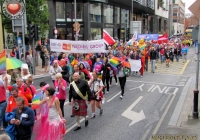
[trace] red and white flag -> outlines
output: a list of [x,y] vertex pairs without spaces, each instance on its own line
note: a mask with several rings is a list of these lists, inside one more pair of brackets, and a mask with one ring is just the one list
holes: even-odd
[[103,30],[103,37],[104,41],[107,45],[111,45],[115,44],[115,40],[111,37],[107,31]]

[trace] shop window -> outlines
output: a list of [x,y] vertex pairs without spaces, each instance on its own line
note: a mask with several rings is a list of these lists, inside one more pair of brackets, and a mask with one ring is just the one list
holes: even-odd
[[63,2],[56,2],[56,21],[65,21],[65,16],[66,18],[65,13],[65,3]]
[[104,9],[103,7],[104,11],[104,23],[113,23],[113,6],[104,4]]
[[67,28],[67,40],[73,40],[73,35],[72,28]]
[[129,10],[121,9],[121,24],[124,24],[126,28],[128,28],[129,22]]
[[101,28],[91,28],[91,35],[90,40],[97,40],[102,39],[102,32]]
[[90,4],[90,21],[93,22],[101,22],[101,4],[100,3],[96,3],[94,4]]
[[64,28],[57,28],[58,33],[57,34],[57,39],[60,39],[65,40],[66,38],[66,29]]

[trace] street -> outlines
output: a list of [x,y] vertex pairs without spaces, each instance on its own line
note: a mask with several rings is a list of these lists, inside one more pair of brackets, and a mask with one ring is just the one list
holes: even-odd
[[[84,125],[84,119],[81,119],[81,123],[82,129],[76,132],[72,131],[76,126],[75,118],[71,118],[71,106],[68,105],[68,100],[66,100],[65,105],[65,118],[67,121],[67,132],[64,138],[66,140],[87,140],[101,140],[105,139],[112,140],[149,140],[153,134],[166,134],[165,131],[169,123],[174,123],[172,115],[181,95],[182,97],[184,86],[186,88],[187,82],[191,80],[191,76],[195,75],[195,69],[196,63],[193,59],[194,55],[194,48],[192,48],[187,56],[189,61],[186,66],[182,64],[182,73],[174,74],[174,71],[171,71],[172,74],[168,73],[164,74],[161,69],[173,69],[173,67],[166,67],[165,64],[159,64],[160,60],[157,62],[159,66],[159,70],[157,69],[155,73],[146,72],[142,78],[138,75],[132,75],[127,78],[126,86],[125,91],[125,95],[123,99],[119,98],[120,94],[120,90],[119,83],[116,87],[114,80],[109,93],[105,95],[105,104],[103,104],[103,112],[102,116],[99,115],[99,111],[100,110],[96,109],[96,118],[90,119],[92,114],[91,112],[90,105],[88,105],[88,110],[89,124],[87,128]],[[51,76],[41,75],[35,79],[33,83],[39,91],[39,83],[43,81],[47,82],[48,84],[52,85]],[[180,62],[170,62],[173,63],[183,63],[180,59]],[[68,96],[68,88],[67,90],[67,98]],[[176,113],[178,114],[180,110]]]

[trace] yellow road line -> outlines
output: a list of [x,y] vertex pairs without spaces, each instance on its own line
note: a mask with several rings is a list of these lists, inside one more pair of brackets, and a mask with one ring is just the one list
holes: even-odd
[[179,74],[183,74],[183,73],[187,66],[190,60],[187,60],[187,61],[184,65],[182,69]]

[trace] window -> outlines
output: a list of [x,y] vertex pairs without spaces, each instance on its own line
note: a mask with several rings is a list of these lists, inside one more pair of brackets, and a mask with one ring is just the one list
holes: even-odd
[[173,0],[173,4],[175,4],[175,0]]
[[65,21],[65,3],[61,2],[56,2],[56,21]]
[[[80,22],[83,21],[83,3],[77,3],[76,12],[76,21]],[[75,14],[74,11],[74,4],[72,4],[73,14],[74,15]],[[75,16],[73,16],[73,21],[75,21]]]
[[121,9],[121,24],[123,24],[128,28],[127,24],[128,26],[129,24],[129,10]]
[[177,22],[177,19],[173,19],[173,22]]
[[173,6],[173,9],[178,9],[178,6]]
[[72,8],[72,4],[70,3],[66,3],[66,10],[67,8],[66,13],[67,22],[71,22],[73,17]]
[[173,16],[178,16],[178,13],[173,13]]
[[102,39],[102,33],[101,28],[91,28],[91,35],[90,40],[97,40]]
[[94,4],[90,4],[90,21],[93,22],[101,22],[101,4],[100,3],[96,3]]
[[67,28],[67,40],[73,40],[72,35],[72,28]]
[[120,24],[120,8],[119,7],[115,7],[115,22],[114,23]]
[[106,5],[105,3],[103,10],[104,8],[104,23],[113,23],[113,6],[109,5]]

